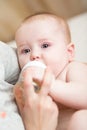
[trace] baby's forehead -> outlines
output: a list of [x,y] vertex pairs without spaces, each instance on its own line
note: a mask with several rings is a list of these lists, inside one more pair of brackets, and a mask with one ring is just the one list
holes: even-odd
[[43,34],[45,33],[48,34],[54,34],[52,33],[56,34],[55,33],[59,34],[59,32],[62,36],[64,34],[63,31],[62,25],[59,23],[56,22],[58,21],[52,18],[53,17],[49,17],[45,16],[47,17],[38,17],[40,18],[37,17],[33,19],[33,18],[28,21],[26,22],[28,23],[24,23],[24,27],[22,29],[23,31],[26,30],[28,31],[29,29],[29,33],[34,32],[32,31]]
[[23,23],[27,24],[26,23],[36,22],[34,21],[38,21],[41,22],[39,21],[43,22],[41,21],[53,22],[58,23],[56,24],[60,25],[65,21],[61,20],[63,19],[54,15],[49,15],[45,14],[43,15],[37,15],[29,17],[28,19],[23,22]]
[[[32,26],[30,25],[35,26],[36,25],[41,26],[42,25],[43,26],[46,22],[46,27],[47,25],[49,26],[45,29],[49,29],[50,26],[52,26],[57,30],[55,31],[60,31],[66,38],[68,41],[69,43],[71,39],[69,28],[67,22],[62,18],[55,15],[49,14],[51,15],[47,14],[39,14],[41,15],[37,15],[31,16],[25,19],[19,28],[19,31],[21,27],[29,25],[27,26]],[[42,23],[44,24],[41,24]]]
[[64,28],[65,24],[64,26],[62,19],[61,21],[61,18],[57,19],[57,17],[50,16],[44,15],[38,15],[40,16],[35,16],[31,17],[25,21],[22,25],[29,27],[32,27],[33,25],[33,28],[37,26],[37,27],[41,27],[42,28],[41,26],[46,26],[46,29],[48,29],[52,27],[53,29],[54,27],[54,30],[58,31],[62,31],[63,33],[63,31],[65,27]]

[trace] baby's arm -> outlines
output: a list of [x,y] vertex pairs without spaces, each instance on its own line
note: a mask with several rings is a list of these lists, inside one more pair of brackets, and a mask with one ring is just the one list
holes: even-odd
[[86,108],[87,110],[87,66],[83,64],[79,63],[75,63],[75,62],[71,64],[70,64],[69,68],[67,72],[67,82],[60,80],[56,80],[54,84],[55,85],[52,85],[50,92],[50,94],[54,99],[55,100],[60,103],[62,103],[62,104],[67,106],[70,107],[78,109],[84,109]]

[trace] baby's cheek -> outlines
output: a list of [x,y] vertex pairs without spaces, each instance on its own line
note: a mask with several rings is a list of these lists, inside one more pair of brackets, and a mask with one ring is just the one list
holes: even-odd
[[22,69],[29,61],[30,60],[25,57],[22,57],[22,55],[19,59],[19,64],[21,68]]

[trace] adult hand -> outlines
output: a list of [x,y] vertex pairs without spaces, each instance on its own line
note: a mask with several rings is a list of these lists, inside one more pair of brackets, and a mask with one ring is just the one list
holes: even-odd
[[16,84],[15,91],[15,95],[17,103],[19,107],[20,112],[22,116],[25,126],[26,130],[55,130],[57,126],[58,120],[58,109],[56,104],[48,94],[49,93],[52,80],[52,76],[49,70],[47,68],[46,70],[42,84],[39,93],[36,93],[34,90],[34,88],[32,84],[32,78],[30,74],[31,73],[29,69],[29,71],[25,70],[23,74],[24,80],[23,84],[24,88],[23,93],[24,98],[24,102],[22,102],[22,91],[21,91],[19,86],[17,85]]

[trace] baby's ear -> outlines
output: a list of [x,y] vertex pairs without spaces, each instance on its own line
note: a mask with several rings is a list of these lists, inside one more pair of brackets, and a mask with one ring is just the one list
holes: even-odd
[[67,45],[67,50],[68,54],[69,62],[73,61],[75,56],[75,47],[73,43],[72,42]]

